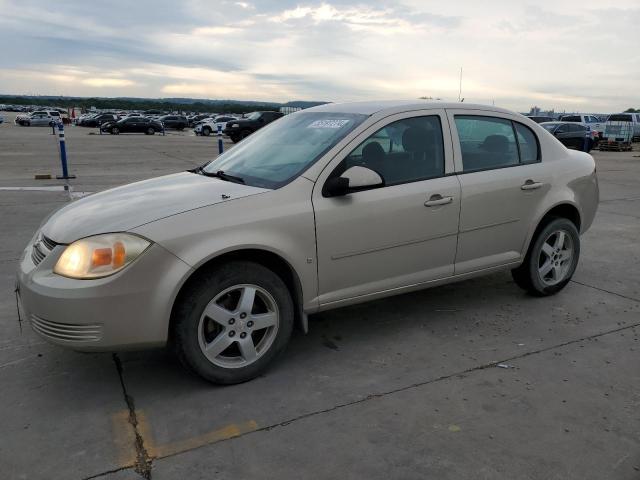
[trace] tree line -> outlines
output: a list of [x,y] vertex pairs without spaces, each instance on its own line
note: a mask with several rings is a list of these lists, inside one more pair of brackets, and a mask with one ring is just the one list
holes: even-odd
[[261,105],[254,103],[249,104],[237,103],[206,103],[202,102],[188,103],[179,103],[150,99],[142,99],[94,98],[46,97],[1,96],[0,103],[12,105],[35,105],[68,108],[74,107],[88,110],[92,107],[102,110],[150,110],[155,109],[165,111],[235,113],[246,113],[258,110],[273,110],[277,108],[272,104]]

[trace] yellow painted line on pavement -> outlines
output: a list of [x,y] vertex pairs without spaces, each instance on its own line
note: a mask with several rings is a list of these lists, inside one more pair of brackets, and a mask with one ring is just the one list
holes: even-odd
[[[139,433],[143,440],[145,450],[151,458],[161,458],[173,455],[200,447],[236,437],[257,430],[259,425],[254,420],[230,425],[196,436],[181,440],[160,445],[156,444],[152,431],[151,425],[143,410],[136,410],[137,428]],[[128,410],[123,410],[112,415],[113,436],[118,456],[118,463],[122,468],[134,465],[136,461],[135,432],[131,424]]]
[[191,450],[195,448],[240,436],[240,435],[257,430],[258,426],[256,422],[252,420],[238,424],[231,424],[222,428],[197,436],[163,445],[155,445],[148,449],[151,456],[156,458],[160,458]]
[[125,467],[134,465],[136,460],[135,441],[135,433],[132,426],[129,421],[130,412],[127,408],[112,415],[111,420],[113,437],[117,454],[117,462],[120,467]]

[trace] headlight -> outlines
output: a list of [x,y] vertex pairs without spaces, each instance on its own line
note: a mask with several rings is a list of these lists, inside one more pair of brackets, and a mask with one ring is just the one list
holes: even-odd
[[93,279],[107,276],[115,273],[123,269],[147,249],[151,242],[137,236],[123,233],[113,233],[88,237],[77,241],[67,246],[53,269],[54,273],[68,277],[80,279]]
[[230,128],[238,128],[239,126],[239,124],[238,123],[234,123],[230,125]]

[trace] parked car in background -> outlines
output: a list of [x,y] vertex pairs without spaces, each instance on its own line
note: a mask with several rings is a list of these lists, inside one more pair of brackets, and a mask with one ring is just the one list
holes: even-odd
[[189,125],[189,127],[194,127],[196,123],[197,123],[203,120],[211,117],[211,115],[209,114],[199,114],[195,115],[192,115],[187,117]]
[[284,116],[284,113],[273,111],[257,111],[249,114],[246,117],[232,121],[227,122],[225,127],[223,133],[229,136],[232,141],[236,143],[268,124]]
[[77,124],[78,126],[94,128],[98,127],[104,123],[117,121],[120,117],[116,114],[108,113],[102,113],[81,119]]
[[568,148],[579,150],[585,150],[585,140],[586,142],[586,151],[589,152],[594,147],[595,141],[588,127],[580,123],[564,122],[556,121],[558,122],[547,122],[539,124],[553,135],[564,145]]
[[216,116],[218,117],[206,119],[200,122],[194,127],[194,132],[198,135],[210,136],[213,133],[217,133],[219,127],[223,130],[225,129],[227,122],[235,121],[238,120],[237,117],[229,116]]
[[[518,114],[495,107],[457,103],[358,102],[325,105],[290,114],[259,131],[200,168],[103,191],[68,204],[45,220],[21,255],[17,275],[17,299],[35,331],[47,341],[77,350],[93,351],[171,345],[185,366],[209,381],[226,384],[242,382],[260,375],[286,346],[296,323],[305,331],[309,314],[510,269],[515,283],[535,296],[550,296],[564,289],[574,274],[580,254],[580,235],[591,227],[599,201],[595,162],[588,153],[567,150],[542,127]],[[536,308],[550,308],[553,303],[536,303]],[[463,285],[460,291],[474,293]]]
[[597,132],[599,138],[601,138],[604,131],[604,126],[605,122],[600,120],[601,119],[593,115],[564,115],[559,118],[559,121],[564,122],[579,123],[587,127],[591,130]]
[[15,122],[17,124],[23,126],[50,126],[54,123],[60,121],[60,114],[58,111],[54,111],[36,110],[25,116],[17,116]]
[[555,120],[554,118],[546,116],[528,116],[526,117],[537,123],[550,122]]
[[173,115],[167,115],[159,117],[159,121],[163,123],[166,129],[171,129],[182,130],[188,127],[188,122],[187,118],[183,116]]
[[143,133],[150,135],[163,131],[163,126],[159,121],[144,117],[129,117],[113,122],[109,122],[102,125],[100,130],[115,135],[122,133]]

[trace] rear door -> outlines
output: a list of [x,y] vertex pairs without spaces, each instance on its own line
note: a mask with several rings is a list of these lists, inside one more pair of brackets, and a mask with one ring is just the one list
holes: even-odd
[[518,121],[519,116],[485,111],[455,109],[447,111],[452,130],[455,164],[462,191],[459,235],[455,266],[455,274],[463,274],[520,261],[528,233],[539,204],[549,190],[552,178],[541,161],[539,142],[533,130]]
[[[456,175],[446,175],[453,172],[451,142],[444,110],[427,110],[394,115],[378,122],[361,134],[330,163],[317,180],[313,193],[313,201],[316,225],[320,305],[325,305],[439,279],[453,274],[460,201],[460,186]],[[322,195],[322,188],[329,177],[337,176],[352,166],[363,166],[379,172],[386,186],[329,198]]]

